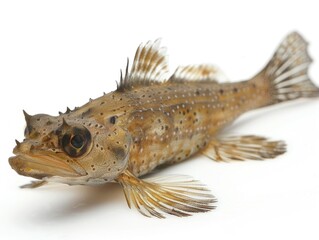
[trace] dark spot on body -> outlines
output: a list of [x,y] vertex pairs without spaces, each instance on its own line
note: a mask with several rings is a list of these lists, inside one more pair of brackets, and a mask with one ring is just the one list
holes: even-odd
[[111,117],[110,117],[109,121],[111,124],[115,124],[117,119],[117,116],[113,116]]
[[51,125],[52,123],[52,121],[48,120],[46,123],[46,125]]

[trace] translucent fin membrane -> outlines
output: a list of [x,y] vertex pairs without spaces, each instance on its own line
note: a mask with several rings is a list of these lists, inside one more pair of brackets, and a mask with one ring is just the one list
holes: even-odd
[[286,144],[282,141],[270,141],[263,137],[256,136],[250,135],[252,136],[236,136],[226,137],[213,141],[209,143],[207,148],[203,152],[203,154],[212,159],[218,161],[224,161],[241,160],[239,161],[248,160],[260,160],[274,158],[286,152]]
[[137,178],[127,171],[118,179],[123,188],[128,205],[131,209],[132,205],[142,214],[149,217],[153,216],[160,218],[165,218],[165,215],[168,214],[183,217],[192,215],[193,213],[210,211],[215,208],[214,203],[217,201],[206,187],[198,181],[194,180],[187,176],[175,175],[163,177],[156,177],[143,180]]

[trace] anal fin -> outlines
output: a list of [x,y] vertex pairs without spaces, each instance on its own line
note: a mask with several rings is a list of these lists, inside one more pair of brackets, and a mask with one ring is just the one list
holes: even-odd
[[154,177],[143,180],[136,177],[129,171],[124,171],[117,180],[123,188],[126,199],[129,207],[134,206],[143,216],[152,217],[165,218],[166,214],[182,217],[189,216],[197,212],[206,212],[215,208],[214,204],[216,201],[207,188],[199,182],[186,176],[175,175],[164,177]]
[[237,160],[241,161],[246,160],[260,160],[274,158],[286,152],[286,144],[282,141],[270,141],[263,137],[251,135],[246,136],[236,136],[226,137],[214,140],[209,143],[206,149],[203,150],[203,154],[212,159],[216,161],[226,161]]

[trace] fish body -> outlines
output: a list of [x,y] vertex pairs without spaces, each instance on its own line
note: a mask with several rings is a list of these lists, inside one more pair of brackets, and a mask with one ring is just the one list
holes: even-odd
[[[256,99],[262,99],[263,95],[258,93],[253,84],[248,82],[242,83],[233,83],[219,84],[214,82],[200,83],[195,81],[182,85],[173,81],[168,82],[157,86],[140,88],[134,92],[129,92],[127,97],[125,93],[115,97],[115,101],[124,97],[134,100],[129,103],[134,107],[126,114],[120,111],[118,120],[126,126],[132,137],[132,145],[130,154],[129,167],[130,171],[136,176],[140,176],[148,173],[158,166],[165,163],[171,164],[183,161],[204,148],[218,132],[218,131],[231,122],[240,114],[256,106]],[[245,97],[247,92],[253,93],[251,98]]]
[[[274,104],[303,97],[314,97],[319,95],[319,90],[308,78],[307,71],[311,60],[306,51],[307,44],[298,33],[291,33],[281,44],[271,60],[260,73],[249,80],[232,83],[219,81],[222,75],[219,69],[211,65],[192,65],[179,67],[172,76],[168,76],[168,66],[164,49],[160,47],[159,41],[151,42],[139,46],[130,71],[128,63],[124,77],[122,74],[117,90],[90,101],[82,107],[70,110],[55,117],[43,114],[32,116],[25,113],[27,123],[25,139],[22,143],[18,142],[14,150],[15,156],[9,159],[12,168],[20,174],[40,179],[41,183],[50,181],[71,184],[99,184],[115,181],[122,185],[129,206],[134,205],[142,214],[149,216],[164,217],[164,213],[180,216],[187,216],[195,212],[204,212],[214,208],[215,199],[202,184],[194,180],[175,177],[144,179],[139,178],[151,172],[158,166],[164,164],[172,164],[182,161],[199,152],[217,161],[273,158],[285,152],[285,144],[281,141],[270,141],[263,137],[251,136],[220,137],[221,131],[239,116],[247,111]],[[37,187],[39,183],[35,183],[30,187]]]

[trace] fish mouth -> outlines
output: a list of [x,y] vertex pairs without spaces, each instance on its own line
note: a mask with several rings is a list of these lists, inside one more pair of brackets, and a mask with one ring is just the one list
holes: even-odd
[[78,177],[83,176],[83,168],[80,167],[82,171],[77,171],[79,170],[73,168],[64,161],[58,159],[48,155],[42,156],[44,155],[31,156],[23,154],[17,154],[17,155],[9,158],[9,163],[11,166],[18,174],[31,177],[38,179],[41,179],[54,176],[67,177]]

